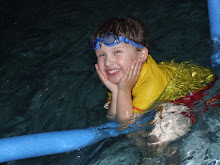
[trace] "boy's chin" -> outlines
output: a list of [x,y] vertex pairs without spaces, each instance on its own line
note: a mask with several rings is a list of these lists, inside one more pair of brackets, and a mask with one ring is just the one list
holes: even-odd
[[116,81],[111,81],[110,79],[110,82],[114,84],[118,84],[120,82]]
[[110,82],[114,84],[118,84],[120,80],[121,79],[109,79]]

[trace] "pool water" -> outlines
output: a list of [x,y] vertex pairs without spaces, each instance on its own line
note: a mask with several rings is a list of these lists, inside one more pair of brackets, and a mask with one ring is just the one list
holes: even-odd
[[[54,0],[40,1],[36,0],[30,1],[26,0],[20,1],[10,0],[1,3],[0,34],[0,104],[0,138],[44,132],[85,128],[91,126],[96,126],[107,121],[103,107],[106,96],[106,89],[101,83],[96,73],[94,65],[96,61],[94,54],[89,48],[87,43],[96,26],[106,19],[113,17],[123,17],[132,16],[138,18],[145,23],[148,31],[149,52],[157,62],[173,60],[177,62],[190,60],[203,66],[210,67],[210,57],[211,53],[208,16],[206,0],[150,0],[146,1],[142,0],[133,1],[123,0],[114,0],[110,1],[102,0],[82,0],[76,1],[70,0],[62,1]],[[40,165],[47,164],[98,164],[102,165],[109,164],[139,164],[143,156],[141,150],[132,144],[126,134],[121,136],[107,139],[88,147],[73,152],[15,161],[6,164],[20,165],[33,164]],[[178,147],[181,157],[181,164],[206,164],[215,165],[220,164],[220,112],[219,106],[212,107],[204,114],[199,112],[206,107],[201,101],[194,109],[198,113],[197,120],[189,134],[171,144]],[[218,79],[213,88],[209,89],[209,93],[203,100],[209,100],[220,91],[220,82]],[[165,164],[164,159],[155,156],[147,164],[152,164],[156,159],[161,159],[161,164]]]

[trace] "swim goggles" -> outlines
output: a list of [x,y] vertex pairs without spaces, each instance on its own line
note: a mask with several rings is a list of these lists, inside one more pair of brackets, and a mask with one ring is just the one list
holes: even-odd
[[102,38],[97,37],[96,39],[92,40],[89,41],[89,43],[90,47],[94,50],[96,50],[100,48],[100,42],[102,42],[105,46],[112,47],[121,43],[121,42],[125,42],[126,43],[134,46],[140,49],[143,48],[143,45],[139,44],[135,43],[137,42],[132,41],[128,38],[125,38],[121,36],[118,36],[118,37],[111,32],[112,33],[108,33]]

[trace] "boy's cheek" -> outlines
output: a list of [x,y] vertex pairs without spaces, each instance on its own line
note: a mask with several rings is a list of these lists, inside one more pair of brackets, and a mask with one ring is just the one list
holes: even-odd
[[96,64],[98,69],[101,70],[102,67],[98,61],[97,64]]
[[106,76],[106,73],[104,68],[102,64],[101,66],[98,62],[97,66],[98,66],[100,72],[105,76]]

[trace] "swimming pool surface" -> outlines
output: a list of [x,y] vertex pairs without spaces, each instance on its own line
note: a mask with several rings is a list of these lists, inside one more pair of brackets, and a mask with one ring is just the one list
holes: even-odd
[[[106,96],[106,90],[97,76],[94,65],[96,61],[94,53],[88,46],[88,41],[96,26],[106,19],[113,17],[121,17],[132,16],[138,18],[145,23],[148,31],[149,52],[157,62],[173,60],[177,62],[190,60],[206,67],[210,67],[210,54],[211,54],[208,16],[206,0],[191,0],[187,1],[179,0],[139,0],[135,1],[121,0],[92,0],[94,1],[84,0],[75,1],[71,0],[61,1],[56,0],[38,1],[30,1],[26,0],[20,1],[11,0],[0,3],[0,27],[1,31],[0,40],[0,138],[7,137],[53,131],[85,128],[91,126],[95,126],[108,121],[105,117],[106,113],[103,107]],[[218,79],[213,88],[209,89],[207,96],[193,109],[199,114],[197,121],[193,126],[190,133],[171,144],[180,148],[181,163],[190,165],[201,164],[220,165],[220,106],[211,107],[204,115],[199,112],[205,108],[205,102],[220,92],[220,83]],[[125,134],[115,138],[110,138],[88,147],[73,152],[10,162],[8,164],[19,165],[34,164],[39,165],[76,164],[95,165],[118,164],[122,165],[137,164],[142,160],[142,154],[140,149],[133,145]],[[147,164],[151,164],[159,157],[155,157]],[[161,164],[165,164],[162,160]]]

